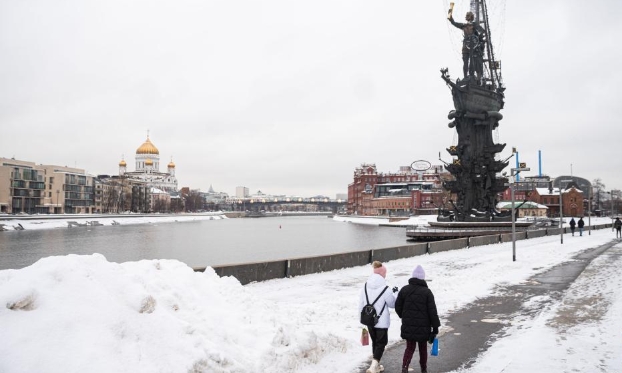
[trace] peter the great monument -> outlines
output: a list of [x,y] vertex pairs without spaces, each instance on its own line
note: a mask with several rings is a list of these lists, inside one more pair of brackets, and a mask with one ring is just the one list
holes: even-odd
[[439,216],[439,221],[476,222],[510,221],[512,215],[496,211],[497,195],[507,188],[507,178],[496,176],[508,165],[509,161],[496,160],[495,155],[503,150],[506,144],[498,144],[493,141],[493,131],[499,126],[499,122],[503,117],[500,111],[504,105],[504,87],[502,83],[500,64],[495,58],[488,24],[487,7],[484,0],[471,0],[471,11],[466,12],[466,23],[456,22],[453,18],[453,2],[449,12],[448,21],[463,32],[462,54],[463,64],[463,77],[452,81],[446,68],[441,70],[442,77],[451,90],[454,106],[447,117],[451,120],[448,127],[457,129],[458,143],[446,149],[454,158],[453,162],[445,166],[456,180],[443,182],[444,188],[457,195],[457,201],[450,201],[452,209]]
[[[453,2],[450,6],[448,21],[463,32],[462,48],[463,72],[462,77],[452,81],[447,68],[441,69],[441,76],[451,91],[454,107],[448,114],[450,128],[455,128],[458,136],[458,143],[446,149],[453,158],[452,163],[445,163],[445,167],[455,180],[443,182],[443,187],[456,196],[456,200],[448,200],[451,208],[441,210],[436,222],[429,222],[430,227],[415,227],[407,229],[407,235],[410,239],[429,240],[490,234],[511,229],[512,217],[510,211],[499,212],[496,208],[498,197],[508,186],[508,178],[498,175],[509,163],[509,159],[498,160],[497,155],[504,150],[506,144],[494,143],[493,132],[503,117],[500,112],[504,106],[504,94],[505,88],[502,82],[500,61],[495,58],[488,19],[488,10],[485,0],[470,0],[470,11],[466,12],[465,23],[455,21],[453,17]],[[530,223],[515,223],[522,228]]]

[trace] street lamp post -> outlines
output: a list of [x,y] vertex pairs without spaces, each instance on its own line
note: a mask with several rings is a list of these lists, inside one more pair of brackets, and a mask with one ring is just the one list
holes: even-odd
[[563,243],[563,217],[563,211],[562,198],[562,190],[561,183],[560,181],[559,190],[559,215],[560,221],[559,225],[560,229],[560,241],[562,245]]
[[[56,193],[56,197],[57,195],[56,202],[56,208],[60,207],[58,206],[59,204],[59,191],[57,188]],[[60,211],[60,209],[56,210],[59,211]]]
[[588,195],[589,196],[588,201],[588,235],[591,235],[591,211],[593,195],[593,191],[591,186],[590,184]]
[[519,168],[512,168],[511,171],[510,185],[511,191],[511,211],[512,233],[512,243],[513,261],[516,261],[516,240],[515,221],[514,192],[514,175],[518,176],[521,171],[528,171],[531,169],[525,167],[525,164],[519,164],[522,166]]
[[513,174],[510,179],[511,199],[511,211],[512,233],[512,243],[513,261],[516,261],[516,256],[515,235],[515,218],[514,193],[514,179]]

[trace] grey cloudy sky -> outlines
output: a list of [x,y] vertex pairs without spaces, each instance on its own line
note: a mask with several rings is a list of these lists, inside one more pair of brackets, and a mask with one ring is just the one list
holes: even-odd
[[[371,1],[365,0],[163,1],[28,0],[0,2],[0,155],[40,163],[76,166],[94,174],[116,174],[122,154],[133,171],[135,151],[146,138],[148,129],[164,165],[173,157],[181,186],[234,193],[239,184],[266,193],[308,196],[346,193],[354,169],[362,163],[375,163],[380,171],[391,172],[418,159],[450,161],[445,149],[457,140],[445,116],[453,106],[450,93],[440,76],[439,68],[448,66],[454,79],[461,74],[460,32],[446,21],[447,0]],[[538,150],[542,151],[543,173],[553,176],[571,173],[592,180],[600,177],[608,188],[622,188],[621,136],[619,107],[622,95],[621,49],[619,44],[622,1],[523,0],[519,1],[489,1],[493,17],[493,39],[497,40],[507,92],[498,141],[508,145],[502,156],[507,156],[514,145],[536,175]],[[462,19],[467,1],[457,1],[457,19]]]

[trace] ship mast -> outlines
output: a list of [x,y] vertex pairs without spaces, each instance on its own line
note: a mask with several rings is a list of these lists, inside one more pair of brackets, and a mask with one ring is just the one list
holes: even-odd
[[475,17],[475,22],[480,24],[484,30],[483,40],[485,41],[485,52],[483,61],[484,67],[483,75],[484,84],[489,85],[492,89],[496,90],[503,87],[500,62],[495,59],[488,16],[488,8],[485,0],[470,0],[470,8]]

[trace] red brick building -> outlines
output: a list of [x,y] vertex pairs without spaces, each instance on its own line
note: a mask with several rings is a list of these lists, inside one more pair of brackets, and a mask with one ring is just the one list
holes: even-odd
[[438,208],[443,206],[449,198],[449,194],[442,189],[442,181],[452,177],[442,166],[432,166],[428,171],[414,171],[408,166],[400,167],[400,171],[393,173],[378,173],[375,164],[363,164],[354,170],[354,182],[348,185],[348,202],[347,209],[349,214],[368,216],[400,216],[430,214],[436,214]]
[[[559,217],[560,203],[560,190],[551,186],[547,188],[534,186],[527,183],[519,182],[515,191],[514,201],[528,200],[548,207],[548,217]],[[562,188],[562,211],[564,216],[580,217],[587,215],[587,200],[583,191],[579,189],[576,185],[571,183],[566,189]],[[502,201],[511,201],[511,191],[509,187],[503,194]]]
[[[561,190],[562,208],[563,216],[574,217],[580,217],[585,216],[584,203],[584,195],[582,191],[573,186],[569,187],[569,188]],[[536,188],[527,199],[546,206],[548,209],[549,217],[559,216],[560,204],[560,197],[559,188],[552,189],[542,188]]]

